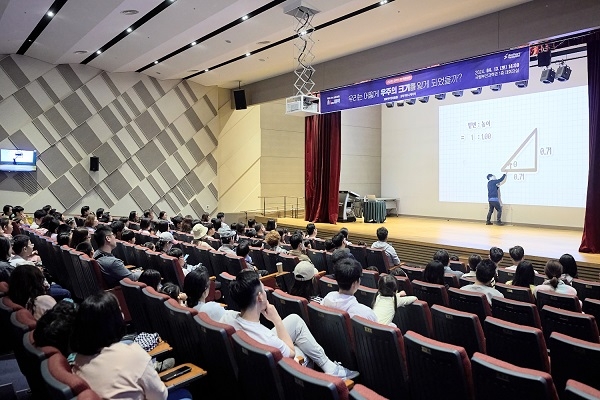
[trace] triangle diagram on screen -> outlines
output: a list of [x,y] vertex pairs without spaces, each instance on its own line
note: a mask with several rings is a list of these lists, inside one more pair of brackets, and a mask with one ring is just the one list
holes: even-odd
[[538,162],[537,163],[538,151],[538,133],[536,127],[521,144],[501,169],[502,172],[537,172]]

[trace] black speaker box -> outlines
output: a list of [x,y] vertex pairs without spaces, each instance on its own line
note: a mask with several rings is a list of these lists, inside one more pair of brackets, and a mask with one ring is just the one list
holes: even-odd
[[95,156],[91,156],[90,159],[90,171],[99,171],[99,157]]
[[540,51],[537,56],[538,66],[539,67],[546,67],[550,65],[551,61],[551,52],[549,49],[546,51]]
[[247,108],[247,106],[245,94],[245,90],[241,89],[233,91],[235,107],[236,110],[242,110]]

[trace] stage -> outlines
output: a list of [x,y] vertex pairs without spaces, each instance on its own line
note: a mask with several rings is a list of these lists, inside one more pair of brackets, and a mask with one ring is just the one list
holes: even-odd
[[[388,216],[384,223],[364,223],[360,217],[356,222],[339,222],[335,225],[323,223],[316,223],[319,238],[328,239],[342,227],[346,227],[350,233],[349,239],[354,245],[359,241],[365,241],[369,246],[376,240],[376,231],[379,226],[385,226],[389,232],[388,240],[395,248],[401,260],[407,263],[421,265],[426,264],[437,249],[443,248],[460,257],[461,261],[466,261],[469,255],[473,253],[487,256],[490,247],[496,246],[502,248],[506,254],[500,266],[507,267],[512,265],[508,252],[509,248],[517,244],[524,248],[527,259],[533,263],[536,270],[542,272],[546,261],[551,258],[558,258],[565,253],[572,254],[578,263],[580,278],[598,280],[600,269],[600,254],[591,254],[578,252],[582,236],[582,229],[566,229],[546,227],[516,226],[507,224],[503,226],[487,225],[483,222],[477,222],[406,216]],[[291,218],[277,218],[278,226],[285,227],[290,230],[299,229],[305,230],[307,221]]]

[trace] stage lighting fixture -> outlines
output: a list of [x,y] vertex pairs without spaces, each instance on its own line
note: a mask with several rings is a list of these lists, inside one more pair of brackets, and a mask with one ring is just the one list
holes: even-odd
[[519,81],[515,82],[515,85],[520,88],[526,88],[528,85],[528,80],[521,80],[523,81]]
[[429,100],[429,96],[424,96],[417,99],[422,103],[427,103]]
[[477,95],[481,94],[482,90],[482,87],[477,87],[479,88],[475,88],[471,90],[472,94]]
[[554,81],[555,77],[555,72],[552,68],[548,68],[543,70],[540,79],[540,81],[546,84],[552,83]]
[[411,98],[413,99],[409,99],[404,102],[409,105],[414,105],[416,102],[416,98]]
[[397,108],[398,107],[403,107],[404,105],[404,101],[402,100],[396,103]]
[[502,84],[494,84],[496,85],[491,85],[490,88],[492,91],[500,91],[502,87]]
[[434,97],[438,100],[444,100],[446,96],[446,93],[439,93],[441,94],[436,94]]
[[561,64],[557,70],[556,73],[556,79],[561,82],[569,80],[571,73],[571,68],[565,64]]
[[394,103],[388,102],[386,103],[385,104],[387,108],[392,108],[394,105]]
[[458,91],[453,91],[452,94],[453,96],[458,97],[462,97],[463,93],[463,90],[456,90]]

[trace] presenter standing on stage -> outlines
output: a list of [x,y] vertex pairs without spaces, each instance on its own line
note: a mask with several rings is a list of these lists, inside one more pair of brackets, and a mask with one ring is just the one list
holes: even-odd
[[502,206],[500,202],[500,196],[499,187],[506,178],[506,174],[502,175],[501,179],[497,179],[493,174],[488,174],[487,177],[488,180],[487,185],[488,195],[489,209],[486,221],[486,225],[492,225],[491,218],[494,208],[497,212],[497,225],[505,225],[501,220],[502,210]]

